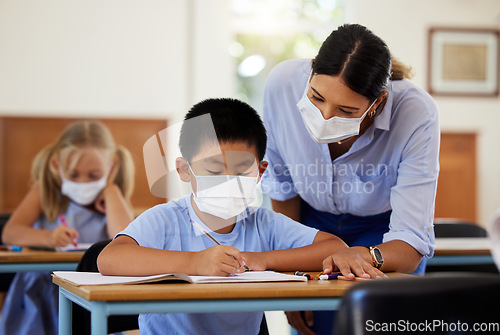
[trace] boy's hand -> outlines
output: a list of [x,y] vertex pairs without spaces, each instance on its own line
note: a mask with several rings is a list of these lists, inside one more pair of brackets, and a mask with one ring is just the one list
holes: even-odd
[[[335,270],[340,271],[345,278],[349,280],[353,280],[356,277],[380,279],[388,277],[383,272],[373,266],[362,257],[360,256],[359,252],[361,249],[354,247],[343,249],[332,255],[327,257],[323,262],[323,273],[328,274]],[[367,248],[362,247],[362,251]]]
[[262,253],[256,252],[242,252],[242,255],[245,262],[249,270],[258,271],[264,271],[268,269],[266,263],[265,259],[262,255]]
[[49,238],[48,245],[55,247],[63,247],[69,244],[76,243],[77,239],[79,235],[76,230],[67,226],[61,225],[56,228],[52,232]]
[[200,275],[217,276],[227,276],[231,274],[240,273],[244,272],[245,270],[244,266],[245,262],[239,250],[233,247],[229,246],[218,245],[196,253],[195,263],[196,269],[196,273]]

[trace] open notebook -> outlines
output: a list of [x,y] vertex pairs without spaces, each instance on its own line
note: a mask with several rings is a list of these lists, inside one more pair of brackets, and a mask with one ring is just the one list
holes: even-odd
[[129,276],[104,276],[96,272],[57,271],[53,271],[53,275],[66,280],[78,286],[85,285],[98,285],[121,284],[133,284],[150,283],[168,281],[172,281],[194,283],[227,283],[250,282],[265,282],[288,281],[307,281],[307,277],[291,275],[270,271],[250,271],[226,277],[216,276],[190,276],[183,274],[165,274],[161,275],[133,277]]

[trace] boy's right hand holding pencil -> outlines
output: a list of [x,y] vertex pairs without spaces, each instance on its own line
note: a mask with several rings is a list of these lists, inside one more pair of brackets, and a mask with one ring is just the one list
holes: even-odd
[[217,245],[198,252],[194,256],[195,259],[196,273],[200,275],[215,276],[226,276],[237,273],[242,273],[246,271],[245,266],[245,261],[240,251],[236,248],[229,246],[221,245]]

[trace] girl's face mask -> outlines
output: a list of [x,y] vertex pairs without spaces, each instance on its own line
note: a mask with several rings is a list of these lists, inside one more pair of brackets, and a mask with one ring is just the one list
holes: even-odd
[[85,206],[89,205],[94,202],[97,197],[102,191],[105,187],[107,182],[107,173],[100,179],[96,181],[90,182],[75,182],[65,178],[61,170],[62,188],[61,193],[66,196],[76,203],[80,205]]
[[[61,193],[67,196],[74,202],[80,205],[85,206],[92,204],[103,190],[106,186],[108,177],[111,171],[112,167],[106,163],[108,153],[99,149],[89,148],[77,153],[70,153],[67,159],[68,166],[72,161],[74,166],[71,173],[81,178],[80,183],[66,177],[61,165],[59,165],[59,172],[62,182]],[[102,177],[99,178],[101,171],[105,171]],[[77,160],[75,163],[73,160]]]

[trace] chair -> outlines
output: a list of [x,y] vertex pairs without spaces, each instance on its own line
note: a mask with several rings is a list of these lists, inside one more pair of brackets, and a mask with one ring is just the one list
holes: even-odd
[[495,262],[498,269],[500,269],[500,209],[497,209],[490,221],[489,224],[489,228],[490,236],[492,244],[492,254]]
[[[7,292],[13,279],[15,275],[15,273],[1,273],[0,276],[0,292]],[[0,244],[3,244],[2,240],[2,236],[3,230],[6,224],[10,217],[10,214],[2,213],[0,213]]]
[[[111,243],[111,240],[104,240],[93,244],[83,255],[77,267],[76,271],[87,272],[98,272],[97,261],[97,257],[107,244]],[[74,335],[85,335],[90,334],[90,312],[78,305],[73,303],[73,314],[72,318],[73,320],[72,327]],[[108,333],[122,332],[122,331],[138,329],[138,315],[120,315],[108,317]],[[258,335],[269,335],[266,319],[264,315],[263,318]]]
[[[434,229],[436,238],[469,238],[488,237],[488,233],[486,229],[476,224],[470,222],[462,221],[458,219],[449,219],[441,218],[434,221]],[[455,271],[462,272],[475,272],[498,273],[497,267],[493,264],[478,264],[474,265],[427,265],[426,269],[426,273]]]
[[[493,323],[498,327],[499,314],[495,307],[500,300],[500,276],[491,274],[459,273],[441,273],[422,277],[398,278],[366,282],[355,285],[345,293],[335,320],[334,334],[351,335],[370,333],[386,334],[391,333],[412,333],[463,334],[471,332],[474,325],[479,324],[483,326]],[[477,333],[499,333],[499,328]]]
[[486,229],[476,224],[455,219],[436,219],[434,223],[434,229],[436,238],[446,238],[469,237],[487,237],[488,235]]
[[[105,240],[93,244],[83,255],[77,267],[76,271],[87,272],[98,272],[97,263],[97,258],[99,254],[111,240]],[[91,333],[90,328],[91,323],[90,320],[90,312],[76,304],[73,304],[73,335],[86,335]],[[138,329],[138,315],[121,315],[115,316],[116,315],[108,317],[108,333],[122,332],[122,331]]]

